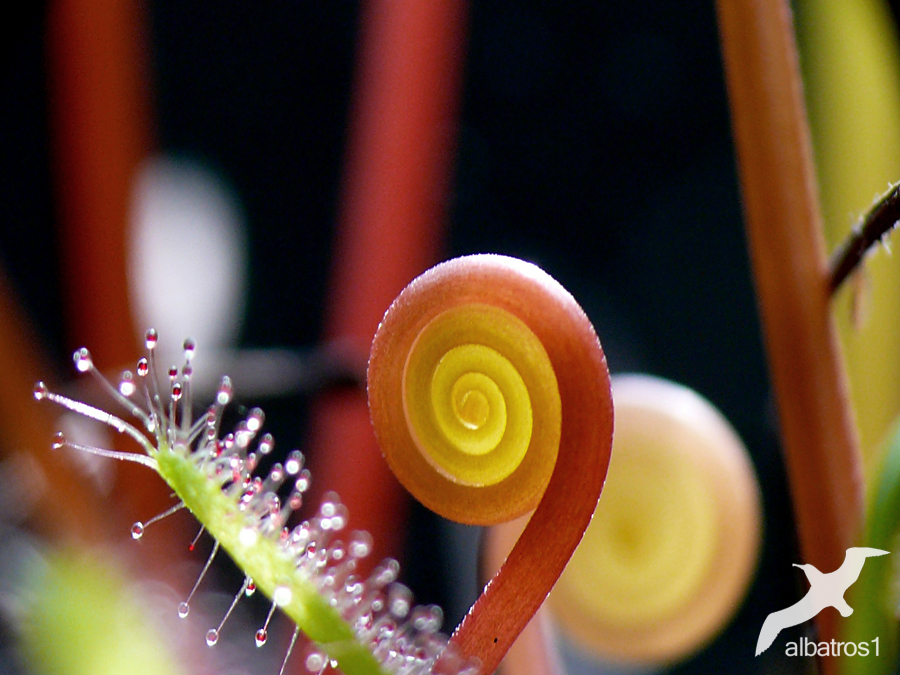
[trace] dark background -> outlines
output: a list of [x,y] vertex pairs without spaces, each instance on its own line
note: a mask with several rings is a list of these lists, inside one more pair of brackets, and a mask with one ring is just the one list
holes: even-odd
[[[789,603],[800,583],[789,564],[797,560],[746,253],[712,0],[625,3],[477,2],[470,9],[465,82],[446,257],[473,252],[501,252],[537,262],[575,295],[596,325],[613,372],[640,370],[676,380],[697,390],[720,408],[749,446],[764,489],[766,546],[758,580],[742,613],[721,640],[675,672],[756,672],[776,666],[797,670],[802,664],[773,654],[754,660],[751,651],[764,615]],[[149,4],[156,133],[161,152],[203,161],[235,188],[247,218],[251,261],[249,299],[241,345],[310,348],[321,334],[324,285],[329,266],[357,35],[357,4],[342,1],[229,3],[158,0]],[[64,326],[58,261],[67,254],[57,243],[48,128],[43,6],[38,2],[11,26],[0,83],[0,205],[0,259],[62,373],[71,351]],[[427,552],[436,539],[433,517],[416,510],[405,572],[419,600],[454,605],[448,582],[435,575]],[[275,404],[302,421],[305,397]],[[302,424],[284,431],[287,444],[303,441]]]

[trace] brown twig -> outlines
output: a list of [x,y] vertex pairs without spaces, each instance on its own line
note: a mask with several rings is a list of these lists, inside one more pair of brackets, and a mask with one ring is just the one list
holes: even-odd
[[[776,400],[803,559],[823,570],[835,570],[841,563],[846,549],[857,541],[863,518],[863,492],[858,441],[848,401],[846,377],[829,303],[830,290],[806,119],[789,3],[785,0],[719,0],[718,15],[746,218],[746,228]],[[835,615],[824,612],[818,616],[821,640],[836,637]]]
[[880,197],[847,238],[833,253],[829,262],[829,291],[833,296],[841,285],[856,269],[875,245],[882,241],[900,221],[900,182]]

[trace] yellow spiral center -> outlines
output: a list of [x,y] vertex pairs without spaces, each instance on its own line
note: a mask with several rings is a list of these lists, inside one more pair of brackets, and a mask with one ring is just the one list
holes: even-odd
[[[453,482],[470,486],[495,485],[510,476],[521,464],[531,445],[536,420],[550,431],[542,431],[542,444],[549,437],[553,446],[558,445],[560,421],[559,396],[552,367],[541,343],[525,324],[507,311],[488,305],[473,304],[456,307],[441,313],[425,326],[414,343],[406,362],[403,384],[404,413],[410,433],[418,450],[435,469]],[[542,409],[536,417],[531,394],[536,395]]]
[[[447,440],[463,454],[477,456],[484,455],[496,449],[504,437],[510,422],[509,432],[516,437],[515,454],[510,461],[517,467],[530,441],[532,419],[530,399],[523,380],[509,361],[495,350],[482,345],[466,344],[452,349],[441,359],[432,377],[431,392],[437,426]],[[506,400],[521,408],[525,414],[508,416]]]
[[[501,433],[505,426],[505,403],[496,385],[487,377],[479,373],[467,373],[453,385],[452,398],[453,410],[459,421],[468,430],[478,430],[488,421],[491,410],[491,399],[494,399],[494,406],[502,409],[502,413],[494,416],[498,418],[502,417],[502,424],[497,424]],[[471,452],[475,454],[482,454],[476,449],[472,447]],[[488,395],[482,390],[488,389]]]

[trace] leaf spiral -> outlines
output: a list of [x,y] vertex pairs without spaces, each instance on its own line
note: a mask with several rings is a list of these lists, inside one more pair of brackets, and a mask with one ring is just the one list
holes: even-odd
[[386,459],[405,487],[427,507],[453,520],[477,525],[504,522],[535,508],[548,483],[557,457],[562,421],[560,395],[554,367],[543,344],[530,325],[542,322],[541,309],[553,301],[556,283],[548,284],[536,267],[507,257],[483,255],[456,259],[433,268],[410,284],[390,307],[374,339],[368,374],[369,398],[376,431]]
[[[374,338],[368,370],[369,403],[376,435],[389,465],[407,489],[428,508],[450,519],[474,525],[506,522],[537,507],[517,544],[451,639],[467,655],[478,655],[486,672],[491,672],[548,594],[590,521],[606,475],[612,441],[613,412],[606,358],[591,323],[571,295],[546,273],[529,263],[499,255],[474,255],[447,261],[419,276],[401,293],[387,312]],[[504,408],[506,428],[495,449],[479,452],[494,442],[492,425]],[[531,431],[527,434],[515,419],[531,408]],[[456,433],[472,442],[467,451],[451,444]],[[527,450],[519,462],[522,440],[527,438]],[[504,451],[510,433],[515,451]],[[481,461],[489,465],[485,471],[471,469]],[[506,377],[507,362],[519,377]],[[497,389],[504,404],[494,403]],[[436,399],[440,413],[429,403]],[[520,377],[527,396],[521,394]]]

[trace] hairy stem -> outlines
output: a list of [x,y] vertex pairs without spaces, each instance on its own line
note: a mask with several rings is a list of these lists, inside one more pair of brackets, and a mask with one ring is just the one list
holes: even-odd
[[886,236],[900,221],[900,182],[876,201],[872,207],[843,243],[832,254],[829,264],[829,292],[834,295],[841,285],[862,262],[870,250]]

